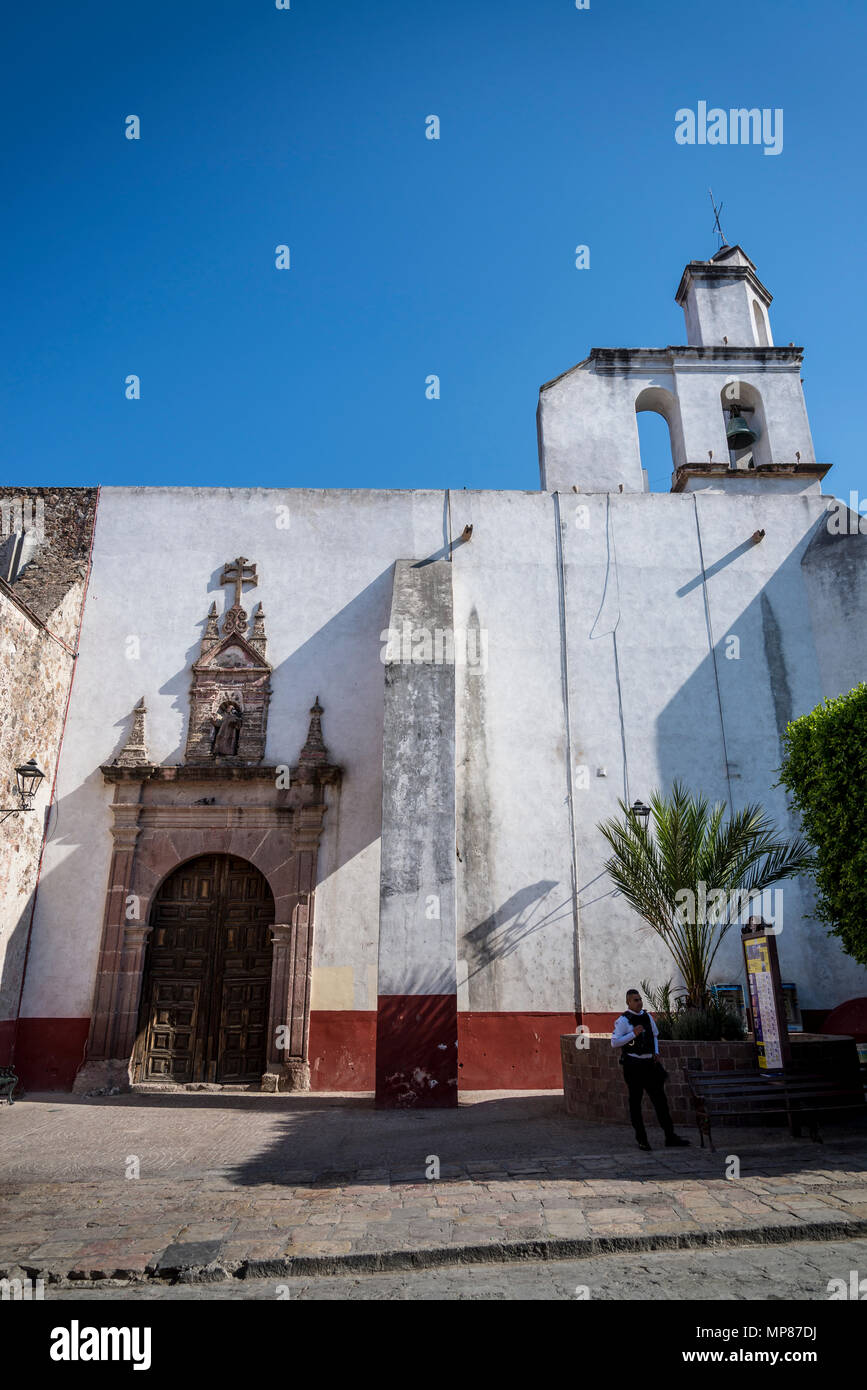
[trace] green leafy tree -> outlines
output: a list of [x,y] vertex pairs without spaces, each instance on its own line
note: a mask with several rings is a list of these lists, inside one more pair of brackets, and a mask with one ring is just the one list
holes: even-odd
[[726,819],[726,803],[711,805],[704,796],[691,794],[683,783],[675,782],[670,797],[654,791],[647,827],[642,825],[624,801],[619,803],[622,816],[604,821],[598,827],[613,851],[605,866],[618,890],[667,946],[683,980],[686,1007],[706,1010],[710,1001],[709,976],[717,951],[734,920],[742,916],[750,900],[774,884],[812,868],[813,861],[808,842],[803,837],[782,838],[758,804],[751,804]]
[[841,942],[844,950],[867,967],[867,684],[862,682],[847,694],[827,701],[787,726],[784,743],[784,760],[779,779],[791,795],[807,836],[816,849],[817,916]]

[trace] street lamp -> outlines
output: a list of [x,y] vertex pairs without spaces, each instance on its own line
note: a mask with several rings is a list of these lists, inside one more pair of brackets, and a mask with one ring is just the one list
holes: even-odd
[[651,810],[650,807],[642,803],[638,798],[633,804],[631,808],[631,812],[634,817],[641,825],[642,829],[646,831]]
[[13,808],[0,808],[0,818],[4,820],[11,816],[16,816],[23,812],[32,810],[32,800],[45,775],[32,757],[29,761],[15,768],[17,790],[21,805]]

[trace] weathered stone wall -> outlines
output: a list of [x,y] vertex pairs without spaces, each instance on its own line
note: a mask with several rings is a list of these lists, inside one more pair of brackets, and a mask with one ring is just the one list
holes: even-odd
[[[29,537],[23,566],[10,584],[0,583],[0,806],[18,806],[15,766],[33,757],[45,775],[30,812],[6,818],[0,826],[0,1059],[7,1055],[18,1002],[35,886],[73,666],[73,654],[80,621],[96,496],[93,489],[30,489],[25,498],[15,489],[0,489],[0,503],[6,532],[18,518],[18,502],[24,500],[23,516],[42,532]],[[7,533],[0,541],[9,557],[14,538]]]
[[77,606],[58,615],[65,598],[76,583],[83,583],[86,576],[96,509],[97,490],[93,488],[65,488],[31,487],[24,490],[0,486],[0,513],[3,522],[0,544],[8,540],[9,526],[15,527],[17,518],[33,521],[25,551],[23,565],[12,582],[14,593],[30,610],[70,645],[78,627],[79,613]]
[[[419,1103],[445,1107],[458,1105],[455,854],[455,666],[436,661],[432,645],[425,660],[408,662],[393,650],[386,665],[383,764],[376,1093],[377,1105],[398,1107]],[[442,559],[422,567],[407,559],[396,562],[389,630],[393,638],[408,628],[453,632],[452,564]]]

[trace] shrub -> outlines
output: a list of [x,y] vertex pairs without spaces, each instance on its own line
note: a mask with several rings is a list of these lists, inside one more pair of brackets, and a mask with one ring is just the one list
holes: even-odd
[[828,701],[788,725],[784,740],[784,761],[780,771],[780,783],[787,788],[800,815],[806,835],[816,849],[817,916],[841,942],[843,949],[862,965],[867,965],[867,794],[867,684],[862,682],[847,694]]
[[654,1015],[660,1039],[678,1041],[735,1041],[744,1038],[744,1033],[739,1016],[726,1005],[712,999],[701,1007],[690,1006],[684,990],[677,994],[670,979],[657,987],[650,986],[647,981],[641,981],[641,990]]

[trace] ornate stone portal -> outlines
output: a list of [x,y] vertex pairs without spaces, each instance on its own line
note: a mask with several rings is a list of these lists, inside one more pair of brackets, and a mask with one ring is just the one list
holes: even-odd
[[224,854],[247,860],[264,874],[274,898],[273,946],[267,1060],[260,1087],[271,1091],[309,1088],[308,1042],[314,906],[319,844],[326,807],[326,787],[339,788],[341,772],[329,759],[321,729],[322,708],[317,698],[311,710],[308,737],[294,766],[263,764],[271,668],[264,659],[265,639],[261,608],[249,639],[239,599],[241,583],[256,583],[255,568],[241,557],[223,571],[236,586],[235,602],[224,618],[222,635],[217,632],[215,609],[209,616],[199,660],[194,664],[187,756],[183,765],[154,765],[147,752],[144,699],[135,707],[129,739],[113,763],[101,769],[106,782],[114,786],[112,835],[114,844],[105,903],[103,932],[86,1057],[73,1087],[78,1092],[115,1085],[126,1091],[135,1080],[132,1060],[140,1024],[140,1007],[152,901],[161,883],[179,865],[204,854]]

